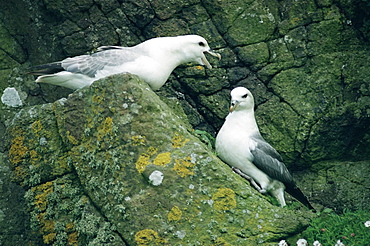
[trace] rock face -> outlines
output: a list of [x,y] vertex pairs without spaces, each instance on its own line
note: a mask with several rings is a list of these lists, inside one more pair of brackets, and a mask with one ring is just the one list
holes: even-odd
[[63,98],[54,103],[24,108],[17,114],[8,128],[10,146],[9,151],[9,160],[18,182],[26,188],[26,202],[31,212],[31,227],[36,228],[46,244],[63,245],[107,245],[188,244],[192,245],[221,244],[232,242],[239,244],[247,243],[266,245],[307,226],[309,214],[279,208],[271,204],[236,175],[230,175],[230,168],[217,159],[203,143],[189,132],[180,112],[176,113],[134,75],[114,75],[73,93],[67,99]]
[[[78,118],[82,115],[77,102],[64,110],[76,112],[76,122],[68,120],[68,124],[62,127],[65,114],[52,115],[62,111],[62,98],[73,92],[57,86],[35,84],[33,77],[25,74],[28,67],[83,54],[103,45],[134,45],[152,37],[197,34],[206,38],[213,49],[222,54],[222,61],[210,60],[215,69],[209,70],[191,66],[178,67],[163,88],[155,93],[170,101],[174,97],[179,99],[178,107],[183,109],[191,126],[215,134],[221,126],[227,113],[230,90],[237,86],[245,86],[254,94],[256,101],[256,117],[263,135],[282,155],[287,165],[311,201],[340,211],[344,208],[356,209],[359,204],[370,204],[365,180],[369,177],[370,141],[370,89],[369,12],[368,1],[322,0],[292,1],[212,0],[165,1],[161,0],[85,0],[79,1],[51,0],[0,0],[0,91],[0,245],[22,245],[30,241],[38,245],[40,241],[30,231],[35,225],[34,212],[30,213],[24,209],[38,193],[41,205],[44,192],[50,192],[50,187],[58,191],[49,197],[66,196],[64,206],[54,200],[52,204],[66,207],[66,211],[86,200],[74,200],[90,191],[77,188],[75,193],[63,194],[62,184],[80,188],[74,180],[89,180],[80,174],[85,167],[65,158],[66,152],[74,150],[78,158],[91,158],[90,151],[78,150],[76,146],[89,147],[82,144],[93,129],[102,134],[110,124],[109,114],[97,125],[82,124]],[[45,114],[41,121],[24,122],[31,128],[23,129],[14,145],[6,145],[5,133],[15,116],[19,120],[19,114],[34,115]],[[76,212],[76,216],[119,239],[116,228],[111,224],[105,224],[106,219],[98,216],[85,218],[82,212]],[[66,234],[53,238],[50,224],[39,223],[47,240],[64,240],[76,230],[57,223],[53,226]],[[23,142],[22,138],[37,139],[40,146],[32,153],[22,147],[9,149]],[[102,231],[88,232],[81,223],[73,227],[88,240],[98,238]],[[86,210],[94,214],[101,213],[99,203],[87,202]],[[7,155],[12,162],[28,159],[29,166],[7,165]],[[146,175],[153,178],[153,184],[160,182],[162,175],[154,170]],[[107,146],[103,144],[97,155],[106,150],[117,150],[117,145]],[[48,135],[38,136],[35,131],[39,128],[50,129]],[[161,151],[149,156],[145,148],[134,155],[146,153],[152,161]],[[62,166],[52,159],[55,155],[66,161]],[[115,133],[113,128],[106,136],[111,138]],[[98,104],[95,98],[88,107]],[[327,200],[327,194],[331,194],[333,199]],[[100,142],[104,143],[104,136],[100,136]],[[163,141],[173,139],[173,134]],[[46,164],[39,164],[43,157]],[[42,184],[46,186],[31,189]],[[66,179],[66,174],[74,176]],[[76,235],[71,235],[71,243]],[[166,183],[166,174],[162,182]]]

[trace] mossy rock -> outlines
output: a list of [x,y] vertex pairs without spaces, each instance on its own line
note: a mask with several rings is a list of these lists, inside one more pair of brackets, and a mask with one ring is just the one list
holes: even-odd
[[[27,201],[34,217],[33,225],[43,237],[45,243],[72,241],[82,243],[105,240],[114,246],[114,240],[122,240],[129,245],[174,244],[204,244],[226,242],[234,244],[251,244],[271,245],[283,237],[301,230],[308,225],[311,212],[285,209],[271,205],[268,201],[223,163],[199,140],[174,112],[143,82],[133,75],[116,75],[96,82],[91,86],[78,90],[69,96],[54,103],[24,109],[14,120],[9,129],[9,140],[12,145],[9,158],[14,167],[28,174],[18,175],[18,181],[27,187]],[[36,157],[41,168],[33,168]],[[94,227],[86,226],[92,218]],[[39,141],[44,136],[48,142]],[[34,157],[33,150],[39,154]]]

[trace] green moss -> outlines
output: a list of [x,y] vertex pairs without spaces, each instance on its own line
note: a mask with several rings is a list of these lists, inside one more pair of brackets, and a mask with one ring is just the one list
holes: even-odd
[[266,43],[262,42],[263,43],[259,43],[241,47],[237,47],[236,50],[238,54],[238,56],[246,65],[251,66],[258,68],[265,66],[270,56],[270,53],[268,47]]
[[273,14],[276,10],[276,6],[271,5],[266,7],[266,2],[255,1],[248,6],[247,6],[241,14],[237,16],[232,25],[228,30],[226,35],[230,40],[232,46],[241,45],[253,44],[265,41],[271,38],[273,34],[279,20],[274,19],[279,17]]

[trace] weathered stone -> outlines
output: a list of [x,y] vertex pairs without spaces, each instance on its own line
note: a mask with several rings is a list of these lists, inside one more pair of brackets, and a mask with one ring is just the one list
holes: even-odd
[[227,1],[205,0],[204,5],[208,12],[211,16],[216,25],[218,30],[219,30],[223,36],[227,31],[233,24],[236,18],[241,15],[248,5],[251,4],[252,0],[247,1],[241,0]]
[[185,35],[190,33],[190,31],[189,27],[186,22],[180,19],[170,19],[162,21],[162,20],[155,19],[144,29],[145,35],[146,35],[150,37],[165,36],[170,36]]
[[269,40],[269,39],[273,38],[275,29],[279,20],[278,16],[274,15],[276,6],[266,6],[264,2],[259,1],[255,1],[245,8],[241,14],[236,17],[233,21],[233,23],[225,34],[225,38],[232,47],[237,46],[244,45],[253,44]]
[[138,28],[143,28],[149,24],[154,18],[155,14],[153,9],[152,9],[148,0],[142,0],[138,1],[132,0],[130,1],[125,1],[122,3],[122,7],[125,14],[128,18],[138,26]]
[[300,26],[305,26],[310,23],[315,22],[322,19],[321,9],[318,9],[314,0],[310,0],[303,2],[299,2],[292,0],[281,2],[281,5],[279,6],[280,10],[283,14],[281,20],[278,25],[279,31],[284,35],[290,30],[296,28]]
[[245,63],[245,65],[252,67],[252,69],[257,70],[261,68],[266,65],[266,64],[269,59],[270,55],[268,47],[266,43],[262,42],[263,43],[259,43],[241,47],[236,48],[236,51],[241,61]]
[[0,193],[2,194],[0,197],[0,241],[2,245],[23,245],[27,242],[32,246],[42,245],[42,240],[40,236],[33,233],[30,229],[30,215],[26,209],[25,210],[26,204],[24,197],[25,192],[24,189],[12,181],[14,173],[7,164],[5,155],[0,152]]
[[311,213],[294,211],[273,206],[222,163],[193,135],[179,117],[149,89],[148,85],[132,75],[116,75],[96,82],[91,86],[78,90],[68,97],[51,104],[26,108],[19,113],[8,128],[10,144],[9,160],[18,174],[17,179],[28,188],[26,196],[28,205],[33,212],[33,228],[37,228],[46,244],[107,242],[111,245],[124,242],[129,245],[146,243],[187,244],[230,242],[238,244],[249,243],[268,245],[282,237],[303,229],[307,224]]
[[305,192],[315,197],[315,201],[319,200],[322,205],[333,209],[336,211],[341,212],[346,209],[352,210],[357,209],[368,211],[369,207],[368,202],[370,198],[369,189],[369,183],[367,177],[369,177],[369,161],[353,162],[346,162],[326,161],[324,162],[319,162],[313,165],[310,172],[300,172],[296,173],[295,178],[297,180],[301,187],[305,187]]

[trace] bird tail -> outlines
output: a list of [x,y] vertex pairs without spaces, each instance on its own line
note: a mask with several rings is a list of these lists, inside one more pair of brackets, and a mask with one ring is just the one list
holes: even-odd
[[56,62],[52,63],[36,66],[29,68],[30,71],[26,73],[29,74],[36,75],[38,76],[54,74],[58,72],[64,71],[64,69],[61,65],[61,62]]
[[296,186],[292,187],[293,186],[287,186],[286,184],[286,189],[285,191],[299,201],[304,205],[310,209],[311,210],[315,212],[317,212],[316,211],[312,205],[310,203],[306,197],[300,189]]

